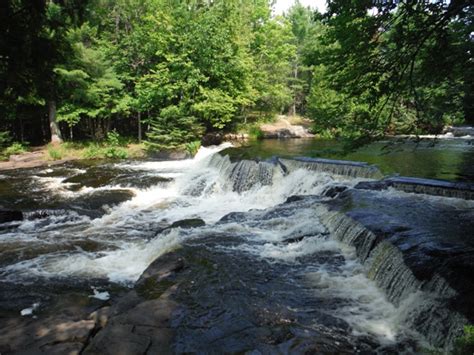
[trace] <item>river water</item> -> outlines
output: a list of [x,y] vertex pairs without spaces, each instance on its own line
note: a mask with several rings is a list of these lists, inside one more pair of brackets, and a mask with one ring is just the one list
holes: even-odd
[[[198,302],[202,306],[177,323],[176,352],[246,351],[303,353],[309,340],[320,339],[318,346],[327,346],[328,351],[355,352],[410,353],[433,344],[429,337],[419,333],[406,318],[416,293],[396,302],[368,275],[367,267],[357,254],[356,248],[332,236],[323,220],[329,209],[323,203],[332,199],[327,189],[336,186],[352,189],[360,181],[371,180],[366,176],[350,176],[301,168],[288,171],[271,162],[230,162],[245,157],[265,159],[271,156],[322,156],[321,142],[292,140],[288,141],[265,141],[237,150],[226,144],[216,147],[202,148],[193,159],[178,161],[141,161],[93,163],[73,163],[50,168],[5,172],[0,175],[0,208],[24,211],[25,220],[0,224],[0,311],[3,317],[19,317],[21,311],[28,316],[47,313],[55,294],[66,288],[72,288],[113,298],[133,286],[145,269],[158,257],[178,248],[209,261],[213,272],[199,274],[186,291],[178,297],[184,305]],[[459,181],[472,181],[472,146],[469,140],[454,140],[438,143],[424,142],[416,148],[410,140],[403,146],[399,141],[389,148],[387,141],[354,153],[324,155],[380,164],[384,173],[398,172],[415,176],[443,178]],[[390,189],[358,200],[384,204],[389,198],[396,207],[399,200],[408,201],[425,217],[437,211],[455,211],[461,222],[469,221],[474,214],[474,203],[463,199],[420,196]],[[206,225],[191,228],[168,228],[172,223],[186,219],[202,219]],[[215,326],[226,329],[231,325],[244,324],[214,342]],[[443,236],[447,228],[425,220],[428,231],[433,226],[433,235]],[[296,195],[310,197],[284,204],[289,197]],[[208,328],[199,326],[204,314],[210,324]],[[221,298],[223,303],[216,304],[209,295]],[[230,311],[232,316],[223,321],[221,311],[225,314]],[[461,235],[470,225],[455,232]],[[421,219],[409,222],[417,225]]]

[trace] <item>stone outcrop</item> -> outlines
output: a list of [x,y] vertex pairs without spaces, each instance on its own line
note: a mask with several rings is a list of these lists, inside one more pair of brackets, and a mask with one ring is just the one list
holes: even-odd
[[264,124],[259,127],[263,134],[263,138],[306,138],[315,137],[302,125],[294,125],[289,122],[284,116],[279,116],[277,121],[273,123]]

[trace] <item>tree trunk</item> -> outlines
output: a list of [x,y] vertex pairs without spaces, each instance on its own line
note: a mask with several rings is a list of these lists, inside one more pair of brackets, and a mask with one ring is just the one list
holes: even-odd
[[[292,104],[289,111],[289,116],[295,116],[296,114],[296,108],[297,94],[296,90],[295,90]],[[296,63],[294,70],[294,74],[295,84],[296,85],[298,77],[298,67]]]
[[138,142],[141,143],[142,139],[142,135],[141,118],[141,112],[138,112],[137,118],[138,130]]
[[63,141],[59,127],[57,123],[56,116],[56,103],[54,100],[50,100],[49,102],[48,100],[49,116],[49,120],[51,135],[51,143],[54,144],[59,144],[63,142]]

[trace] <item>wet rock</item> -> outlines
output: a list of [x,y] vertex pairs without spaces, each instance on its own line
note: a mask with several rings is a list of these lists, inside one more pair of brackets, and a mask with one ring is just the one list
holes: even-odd
[[185,219],[177,221],[171,224],[167,229],[179,228],[186,229],[204,226],[205,222],[201,219],[197,218],[193,218],[191,219]]
[[[450,348],[457,337],[461,336],[463,325],[472,323],[474,319],[474,283],[469,272],[474,266],[474,245],[471,238],[466,238],[474,228],[473,210],[468,207],[459,207],[453,210],[452,201],[439,199],[418,198],[410,194],[375,194],[364,189],[352,189],[347,191],[348,199],[343,201],[339,199],[327,202],[340,213],[331,212],[328,219],[323,218],[323,223],[336,238],[355,247],[357,254],[367,269],[367,274],[394,304],[404,304],[404,313],[408,317],[403,320],[422,335],[434,346]],[[411,298],[415,293],[419,299]]]
[[21,211],[1,210],[0,211],[0,223],[5,223],[15,221],[19,221],[23,220],[23,214]]
[[97,210],[101,209],[105,205],[112,206],[117,205],[131,199],[136,195],[130,190],[124,189],[116,189],[114,190],[101,190],[79,196],[71,202],[71,206],[81,209],[93,210]]
[[118,176],[111,181],[112,184],[117,185],[129,187],[136,187],[142,189],[161,184],[165,184],[173,180],[173,179],[160,176],[155,176],[144,173],[145,174],[139,174],[136,172],[128,174],[123,174]]
[[247,218],[247,213],[243,212],[232,212],[222,217],[217,223],[218,224],[233,222],[237,222],[245,220],[246,216]]
[[144,272],[136,284],[135,288],[126,295],[116,304],[108,309],[101,310],[90,316],[103,327],[90,341],[82,354],[143,354],[148,353],[171,354],[171,345],[175,333],[171,328],[172,313],[177,309],[177,304],[171,297],[173,286],[172,280],[176,279],[181,271],[184,270],[185,261],[174,253],[170,253],[154,261]]
[[284,203],[285,203],[285,204],[294,202],[301,201],[305,199],[305,196],[299,195],[295,195],[288,197]]
[[322,194],[323,196],[333,198],[337,197],[340,193],[345,191],[349,187],[341,185],[336,185],[338,186],[331,186],[325,189],[323,193]]
[[388,185],[383,181],[362,181],[355,185],[355,188],[358,189],[374,190],[378,191],[383,190],[388,188]]
[[224,138],[224,136],[220,133],[207,133],[202,137],[201,142],[202,146],[206,146],[205,147],[214,145],[218,145],[222,143]]
[[114,178],[117,174],[117,172],[103,169],[99,170],[95,168],[91,168],[85,173],[79,174],[71,177],[64,180],[63,183],[69,184],[73,184],[75,185],[69,188],[72,190],[78,190],[82,187],[86,186],[96,188],[105,186],[109,184]]
[[283,239],[283,243],[288,244],[296,243],[301,241],[306,237],[304,236],[299,236],[295,237],[291,237],[284,240]]
[[134,324],[115,324],[99,332],[97,336],[93,338],[93,339],[89,346],[84,350],[83,354],[99,354],[104,355],[108,354],[112,355],[127,354],[145,354],[150,344],[150,340],[148,336],[133,333],[134,329]]

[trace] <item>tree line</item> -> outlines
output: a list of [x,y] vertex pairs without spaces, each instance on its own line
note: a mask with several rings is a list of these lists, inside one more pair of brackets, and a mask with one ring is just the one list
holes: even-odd
[[375,2],[371,0],[328,0],[326,13],[322,14],[296,3],[284,16],[272,16],[270,0],[255,0],[4,0],[0,6],[0,143],[9,139],[39,144],[52,140],[102,140],[111,130],[145,141],[153,149],[175,148],[200,139],[205,133],[234,131],[238,127],[278,113],[303,115],[314,121],[314,130],[322,135],[358,137],[402,133],[437,132],[446,124],[461,123],[473,118],[473,59],[473,10],[468,1],[433,2],[425,1]]

